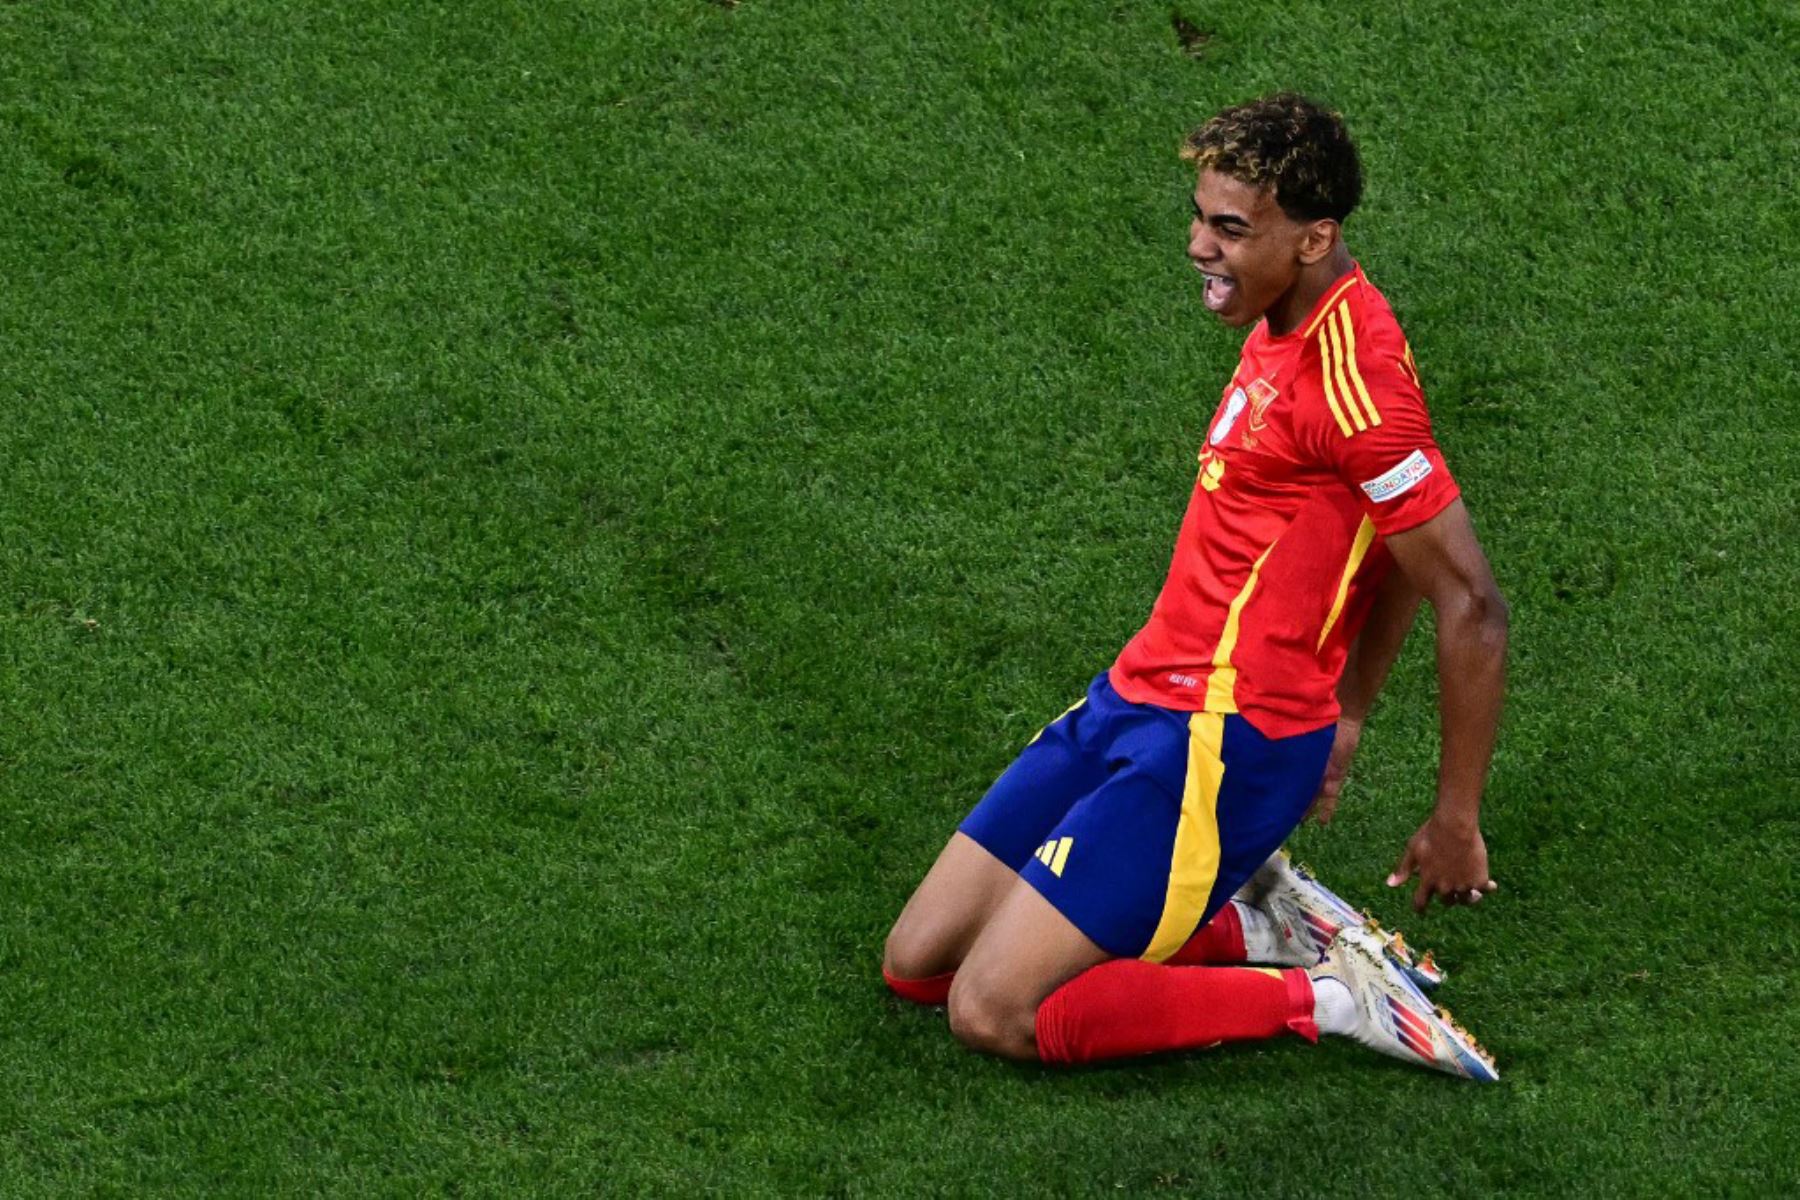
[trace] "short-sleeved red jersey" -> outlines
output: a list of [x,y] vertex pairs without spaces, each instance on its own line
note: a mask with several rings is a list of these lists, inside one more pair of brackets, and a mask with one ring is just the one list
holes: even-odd
[[1114,689],[1128,700],[1190,711],[1239,712],[1266,736],[1279,737],[1314,730],[1337,720],[1336,686],[1350,648],[1367,615],[1376,586],[1391,564],[1381,538],[1417,526],[1442,512],[1460,493],[1435,442],[1409,346],[1385,300],[1354,265],[1290,334],[1272,337],[1264,321],[1252,329],[1201,450],[1199,475],[1175,547],[1170,573],[1148,621],[1109,670]]

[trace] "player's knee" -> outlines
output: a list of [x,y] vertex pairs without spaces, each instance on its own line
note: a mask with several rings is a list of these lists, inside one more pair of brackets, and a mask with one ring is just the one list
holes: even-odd
[[1034,1011],[993,990],[981,987],[977,981],[965,985],[960,975],[949,995],[948,1013],[950,1028],[956,1039],[971,1050],[1012,1058],[1028,1058],[1033,1056],[1032,1030],[1036,1020]]
[[922,959],[921,948],[907,935],[901,924],[896,924],[887,937],[884,947],[882,968],[885,975],[900,978],[923,978],[931,973],[917,969]]
[[937,936],[920,922],[903,915],[890,932],[884,946],[883,971],[890,976],[903,979],[926,979],[956,969],[957,963],[945,937]]

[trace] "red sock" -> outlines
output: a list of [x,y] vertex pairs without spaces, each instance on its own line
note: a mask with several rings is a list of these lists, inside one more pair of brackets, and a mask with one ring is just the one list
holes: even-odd
[[1038,1056],[1046,1063],[1072,1064],[1169,1051],[1204,1048],[1230,1041],[1272,1038],[1290,1030],[1315,1043],[1319,1034],[1313,1019],[1313,991],[1307,972],[1296,967],[1279,972],[1227,967],[1174,967],[1120,958],[1088,970],[1053,992],[1037,1009],[1035,1029]]
[[1247,957],[1242,922],[1235,904],[1229,902],[1166,961],[1166,965],[1193,965],[1238,964],[1245,962]]
[[901,998],[923,1005],[946,1005],[955,971],[920,979],[907,979],[894,976],[884,968],[883,977],[888,987]]

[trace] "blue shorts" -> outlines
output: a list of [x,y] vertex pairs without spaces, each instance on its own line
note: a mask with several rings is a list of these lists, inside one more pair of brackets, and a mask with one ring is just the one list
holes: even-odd
[[1318,790],[1335,735],[1334,725],[1287,738],[1268,739],[1238,714],[1194,713],[1129,702],[1117,695],[1103,671],[1082,700],[1038,734],[962,822],[960,830],[1017,872],[1098,946],[1115,956],[1164,961],[1216,912],[1296,828]]

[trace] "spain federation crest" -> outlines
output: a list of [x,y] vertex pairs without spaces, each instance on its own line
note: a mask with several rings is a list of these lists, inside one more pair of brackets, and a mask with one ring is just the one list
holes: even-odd
[[1266,411],[1268,407],[1278,395],[1278,389],[1263,378],[1257,378],[1245,391],[1249,406],[1249,428],[1258,431],[1264,428]]

